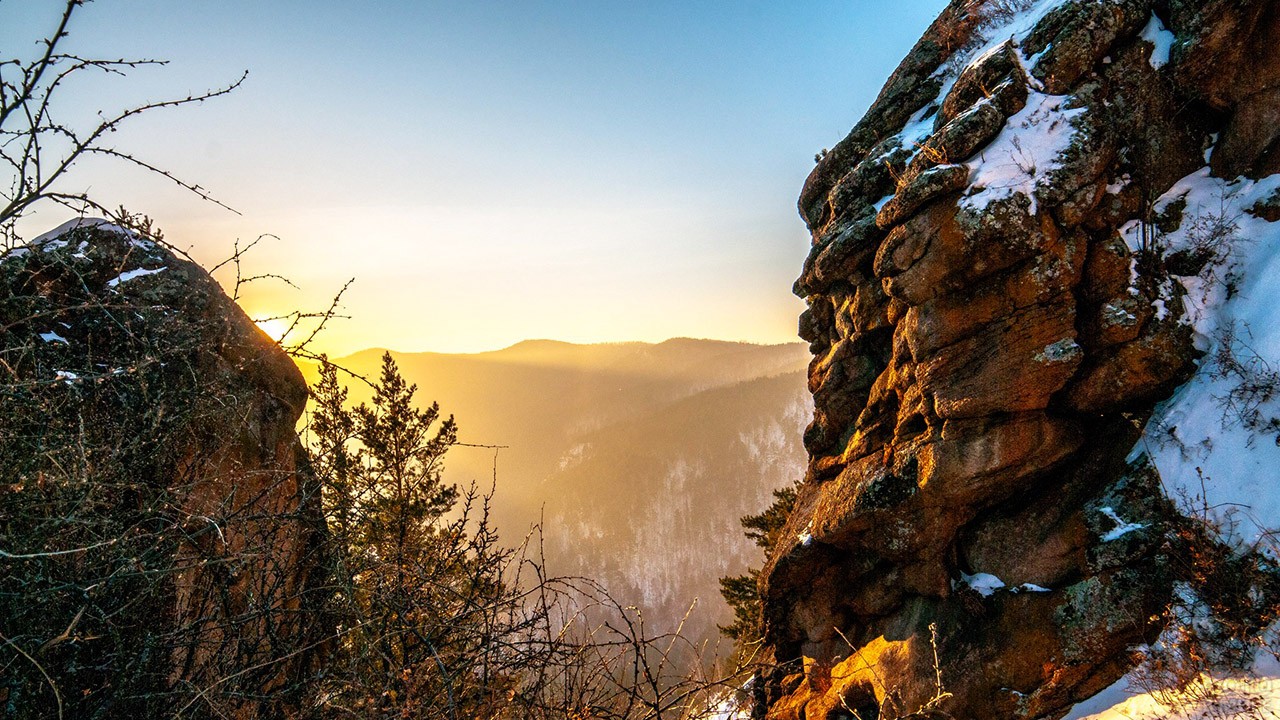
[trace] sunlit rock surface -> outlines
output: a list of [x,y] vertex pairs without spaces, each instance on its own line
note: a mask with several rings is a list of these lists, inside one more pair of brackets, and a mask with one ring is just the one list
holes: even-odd
[[[939,709],[959,718],[1054,718],[1116,681],[1132,664],[1131,648],[1156,637],[1177,576],[1167,552],[1166,529],[1176,514],[1149,465],[1126,462],[1155,406],[1194,374],[1200,357],[1175,276],[1200,272],[1160,252],[1155,238],[1196,221],[1173,203],[1155,202],[1178,182],[1208,166],[1217,176],[1263,178],[1280,169],[1280,6],[1263,1],[1048,0],[956,2],[947,8],[899,67],[861,123],[817,163],[798,203],[814,245],[795,289],[809,304],[799,326],[814,355],[809,377],[816,412],[805,438],[810,461],[797,506],[761,580],[767,641],[780,665],[769,681],[770,718],[838,718]],[[949,697],[938,702],[938,669]]]

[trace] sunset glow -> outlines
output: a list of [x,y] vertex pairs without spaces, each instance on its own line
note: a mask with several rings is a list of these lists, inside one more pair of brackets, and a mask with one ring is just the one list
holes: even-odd
[[[203,187],[241,215],[203,201],[168,180],[118,162],[96,161],[79,165],[74,182],[110,208],[120,204],[154,218],[169,240],[209,266],[264,233],[274,234],[245,257],[245,273],[285,275],[298,287],[266,279],[243,289],[240,300],[253,314],[323,310],[348,280],[355,281],[342,299],[342,315],[319,339],[319,347],[337,355],[376,345],[406,350],[479,351],[538,337],[588,342],[691,336],[772,343],[793,341],[803,303],[789,293],[809,246],[793,202],[818,150],[840,137],[875,96],[884,78],[945,1],[829,0],[801,5],[722,3],[381,3],[374,8],[342,2],[189,3],[133,0],[87,4],[70,28],[69,41],[87,54],[164,58],[171,64],[75,88],[76,112],[92,119],[97,109],[227,84],[249,70],[243,87],[199,107],[149,114],[115,133],[116,144]],[[0,42],[15,48],[56,22],[56,8],[38,0],[12,0],[0,5]],[[69,211],[52,206],[32,215],[20,229],[31,237],[62,222]]]
[[290,333],[291,323],[283,319],[272,317],[254,319],[256,325],[271,338],[277,342],[283,342]]

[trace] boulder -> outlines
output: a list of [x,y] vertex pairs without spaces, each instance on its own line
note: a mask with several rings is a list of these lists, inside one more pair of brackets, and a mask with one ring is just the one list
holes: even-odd
[[[119,716],[168,717],[187,711],[237,718],[280,717],[301,711],[299,689],[324,655],[322,521],[318,483],[310,473],[295,428],[308,394],[301,374],[288,356],[247,317],[204,270],[159,241],[101,221],[82,220],[0,256],[0,415],[0,486],[10,488],[3,512],[7,552],[70,551],[4,574],[4,597],[24,597],[31,607],[12,610],[6,629],[28,642],[58,645],[42,661],[63,687],[67,717]],[[43,679],[33,675],[31,686],[11,685],[10,700],[22,705],[44,695]]]

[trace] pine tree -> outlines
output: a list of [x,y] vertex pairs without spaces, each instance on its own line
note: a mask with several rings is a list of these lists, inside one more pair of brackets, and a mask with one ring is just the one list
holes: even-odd
[[[722,633],[737,642],[740,648],[759,641],[763,631],[761,625],[761,602],[758,590],[758,569],[749,569],[745,575],[733,576],[720,578],[721,594],[735,613],[734,622],[727,626],[719,626]],[[759,514],[743,516],[740,521],[745,530],[745,535],[756,543],[767,557],[776,545],[788,517],[796,501],[796,488],[792,486],[772,491],[774,499],[769,507]]]
[[[332,546],[338,643],[323,698],[329,708],[362,717],[470,717],[504,690],[508,678],[493,669],[494,640],[504,632],[502,608],[509,606],[513,594],[501,580],[508,553],[499,548],[482,499],[442,480],[444,455],[458,441],[454,418],[442,418],[437,403],[421,409],[413,402],[417,387],[406,383],[389,353],[385,355],[371,403],[348,408],[346,390],[339,385],[336,368],[325,362],[313,393],[315,406],[311,421],[315,467],[323,482]],[[480,517],[472,517],[477,499],[481,500]]]

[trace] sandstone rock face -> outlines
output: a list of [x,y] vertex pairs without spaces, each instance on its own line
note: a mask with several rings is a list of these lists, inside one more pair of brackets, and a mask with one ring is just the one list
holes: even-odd
[[[155,242],[100,222],[89,221],[0,256],[0,417],[0,482],[4,488],[4,549],[11,552],[69,551],[6,569],[7,635],[41,651],[43,662],[62,690],[67,716],[160,716],[279,717],[297,709],[292,687],[312,670],[322,644],[318,610],[323,526],[317,484],[308,471],[294,429],[308,394],[302,376],[287,355],[256,327],[203,269]],[[46,717],[51,698],[39,679],[10,688],[12,705]]]
[[[815,356],[809,370],[816,415],[806,434],[809,469],[781,543],[760,577],[767,640],[781,668],[770,678],[768,717],[816,720],[940,709],[958,718],[1049,718],[1112,683],[1129,667],[1129,647],[1151,638],[1173,582],[1161,549],[1161,519],[1168,510],[1156,476],[1124,463],[1154,405],[1189,377],[1197,359],[1190,331],[1179,319],[1180,288],[1166,279],[1180,270],[1149,247],[1129,247],[1117,231],[1132,221],[1159,232],[1151,203],[1177,181],[1207,164],[1218,174],[1260,177],[1280,169],[1280,8],[1264,0],[1069,0],[1011,3],[953,1],[899,67],[868,114],[814,169],[799,199],[814,245],[795,289],[809,303],[799,328]],[[1116,516],[1145,529],[1112,538]],[[936,705],[938,668],[951,698]]]

